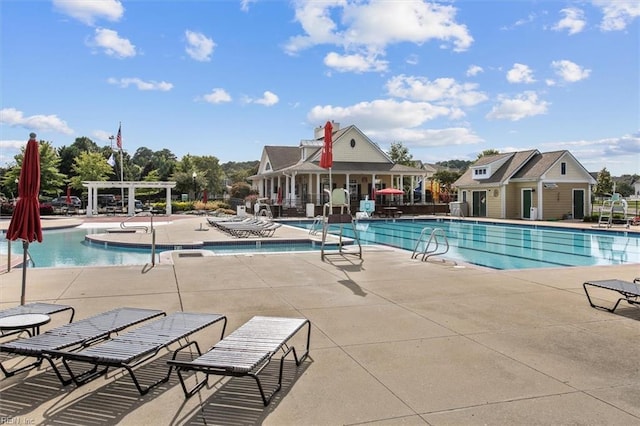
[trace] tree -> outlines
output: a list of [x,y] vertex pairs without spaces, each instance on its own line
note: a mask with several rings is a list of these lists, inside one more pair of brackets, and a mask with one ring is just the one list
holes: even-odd
[[392,142],[391,145],[390,150],[388,154],[391,159],[394,163],[413,167],[414,163],[412,155],[409,153],[408,148],[403,146],[402,142]]
[[60,158],[59,171],[70,178],[73,174],[74,160],[83,152],[99,152],[100,150],[97,144],[87,137],[78,137],[69,147],[65,146],[58,148],[58,154]]
[[85,190],[81,183],[84,181],[107,181],[109,177],[114,174],[113,168],[107,163],[107,159],[104,158],[103,154],[96,152],[83,152],[74,160],[73,172],[76,174],[70,180],[70,186],[77,190]]
[[442,193],[441,197],[443,202],[448,202],[450,198],[451,190],[453,183],[461,177],[461,173],[447,170],[441,170],[437,172],[432,176],[432,180],[439,182]]
[[479,159],[486,156],[490,156],[500,154],[500,153],[498,150],[494,149],[487,149],[478,154],[477,159]]
[[450,169],[454,169],[464,173],[473,162],[474,161],[462,160],[449,160],[447,161],[443,161],[434,163],[438,166],[444,167]]
[[616,192],[620,194],[623,197],[629,197],[629,196],[634,194],[634,187],[629,184],[626,182],[620,181],[616,181],[616,189],[615,187]]
[[218,158],[214,156],[202,156],[198,157],[194,157],[193,161],[197,169],[202,176],[197,178],[199,192],[206,189],[212,194],[221,194],[223,191],[223,184],[224,172],[220,166]]
[[[41,175],[40,193],[51,196],[56,196],[60,193],[60,188],[64,185],[65,175],[58,171],[58,167],[60,160],[55,150],[52,146],[50,142],[41,140],[39,143],[39,148]],[[3,181],[3,186],[16,197],[18,195],[17,182],[19,178],[26,146],[23,146],[20,153],[15,156],[16,166],[11,168],[4,174]]]
[[600,196],[611,195],[613,191],[613,183],[610,172],[605,167],[598,173],[595,190],[594,191],[594,195]]
[[221,167],[225,174],[227,179],[232,183],[243,182],[247,182],[247,179],[249,176],[257,174],[260,161],[248,161],[246,162],[228,162],[221,165]]
[[46,195],[53,196],[58,196],[61,191],[61,187],[65,186],[66,175],[59,171],[60,158],[56,150],[49,141],[41,141],[39,150],[40,156],[41,181],[40,188],[40,192]]

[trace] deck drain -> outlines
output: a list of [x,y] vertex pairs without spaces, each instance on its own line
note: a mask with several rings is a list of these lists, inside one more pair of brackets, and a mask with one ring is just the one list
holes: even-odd
[[185,257],[203,257],[203,253],[201,252],[194,252],[190,253],[178,253],[178,255],[180,258]]

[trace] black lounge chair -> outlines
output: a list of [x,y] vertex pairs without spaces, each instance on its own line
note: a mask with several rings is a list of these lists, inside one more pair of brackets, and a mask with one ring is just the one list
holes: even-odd
[[[153,387],[169,380],[173,366],[170,367],[166,376],[149,385],[143,387],[134,373],[134,368],[153,358],[162,350],[168,348],[171,344],[182,341],[181,345],[173,352],[173,359],[185,348],[192,346],[201,354],[197,341],[189,342],[188,337],[198,331],[219,321],[223,321],[221,337],[223,337],[227,320],[224,315],[214,314],[192,313],[178,312],[165,317],[145,324],[133,330],[128,331],[102,343],[77,351],[47,350],[47,354],[54,358],[61,358],[64,366],[75,384],[80,386],[106,373],[109,367],[122,368],[127,370],[140,394],[144,395]],[[93,365],[90,369],[78,374],[73,371],[68,361],[77,361]]]
[[[215,345],[206,353],[191,361],[169,360],[168,365],[175,367],[186,398],[191,397],[207,384],[208,375],[233,376],[237,377],[250,376],[255,380],[265,407],[269,404],[273,396],[282,386],[284,360],[287,355],[292,352],[298,367],[308,355],[310,339],[310,321],[305,319],[256,316]],[[279,351],[283,351],[280,360],[279,381],[275,389],[267,395],[258,376],[270,362]],[[294,347],[287,343],[303,326],[307,326],[306,347],[305,351],[299,358]],[[205,373],[206,378],[188,390],[182,371],[193,371]]]
[[237,238],[260,237],[271,237],[282,224],[251,218],[244,218],[243,220],[221,221],[209,221],[209,224],[219,230]]
[[[6,309],[0,311],[0,318],[3,318],[15,315],[28,314],[38,314],[51,315],[66,311],[71,311],[69,322],[72,322],[75,314],[75,310],[72,306],[40,302],[35,302],[21,305]],[[13,330],[6,332],[1,332],[0,337],[3,337],[15,334],[19,334],[26,331],[31,337],[32,333],[28,330]]]
[[74,350],[91,345],[96,342],[110,338],[112,334],[139,323],[156,317],[166,315],[163,311],[155,310],[125,307],[116,309],[58,327],[49,330],[41,334],[27,338],[21,338],[0,344],[0,352],[10,353],[16,355],[36,358],[35,362],[9,371],[0,362],[0,368],[7,378],[21,371],[41,365],[42,361],[46,359],[52,367],[58,378],[65,385],[70,383],[71,379],[63,378],[52,357],[45,352],[52,350]]
[[[583,283],[583,287],[589,302],[592,307],[605,310],[613,313],[623,299],[632,305],[640,305],[640,278],[635,278],[633,282],[629,282],[616,279],[604,280],[588,281]],[[594,304],[586,287],[595,287],[615,291],[622,295],[611,308],[601,305]]]

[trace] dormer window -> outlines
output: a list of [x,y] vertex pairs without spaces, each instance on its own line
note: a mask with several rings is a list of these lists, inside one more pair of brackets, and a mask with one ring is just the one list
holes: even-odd
[[479,167],[473,169],[473,178],[476,179],[485,179],[489,177],[490,177],[490,171],[488,167]]

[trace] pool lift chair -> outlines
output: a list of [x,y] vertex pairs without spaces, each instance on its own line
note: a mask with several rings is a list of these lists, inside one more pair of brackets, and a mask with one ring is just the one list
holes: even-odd
[[[337,188],[332,191],[324,190],[329,195],[329,201],[323,205],[322,228],[321,259],[323,260],[326,255],[333,254],[344,255],[346,254],[358,256],[361,260],[362,256],[362,249],[354,220],[350,210],[349,199],[350,201],[348,190],[341,188]],[[325,252],[325,247],[329,228],[333,225],[338,225],[339,229],[337,251],[331,253]],[[354,235],[354,239],[358,246],[358,252],[344,250],[343,235],[344,225],[350,224]],[[339,213],[334,213],[334,208],[339,209]]]
[[610,199],[604,200],[600,212],[598,227],[603,227],[611,228],[613,223],[613,216],[617,213],[621,215],[624,223],[628,229],[633,218],[628,216],[628,208],[627,201],[621,197],[619,193],[614,193]]

